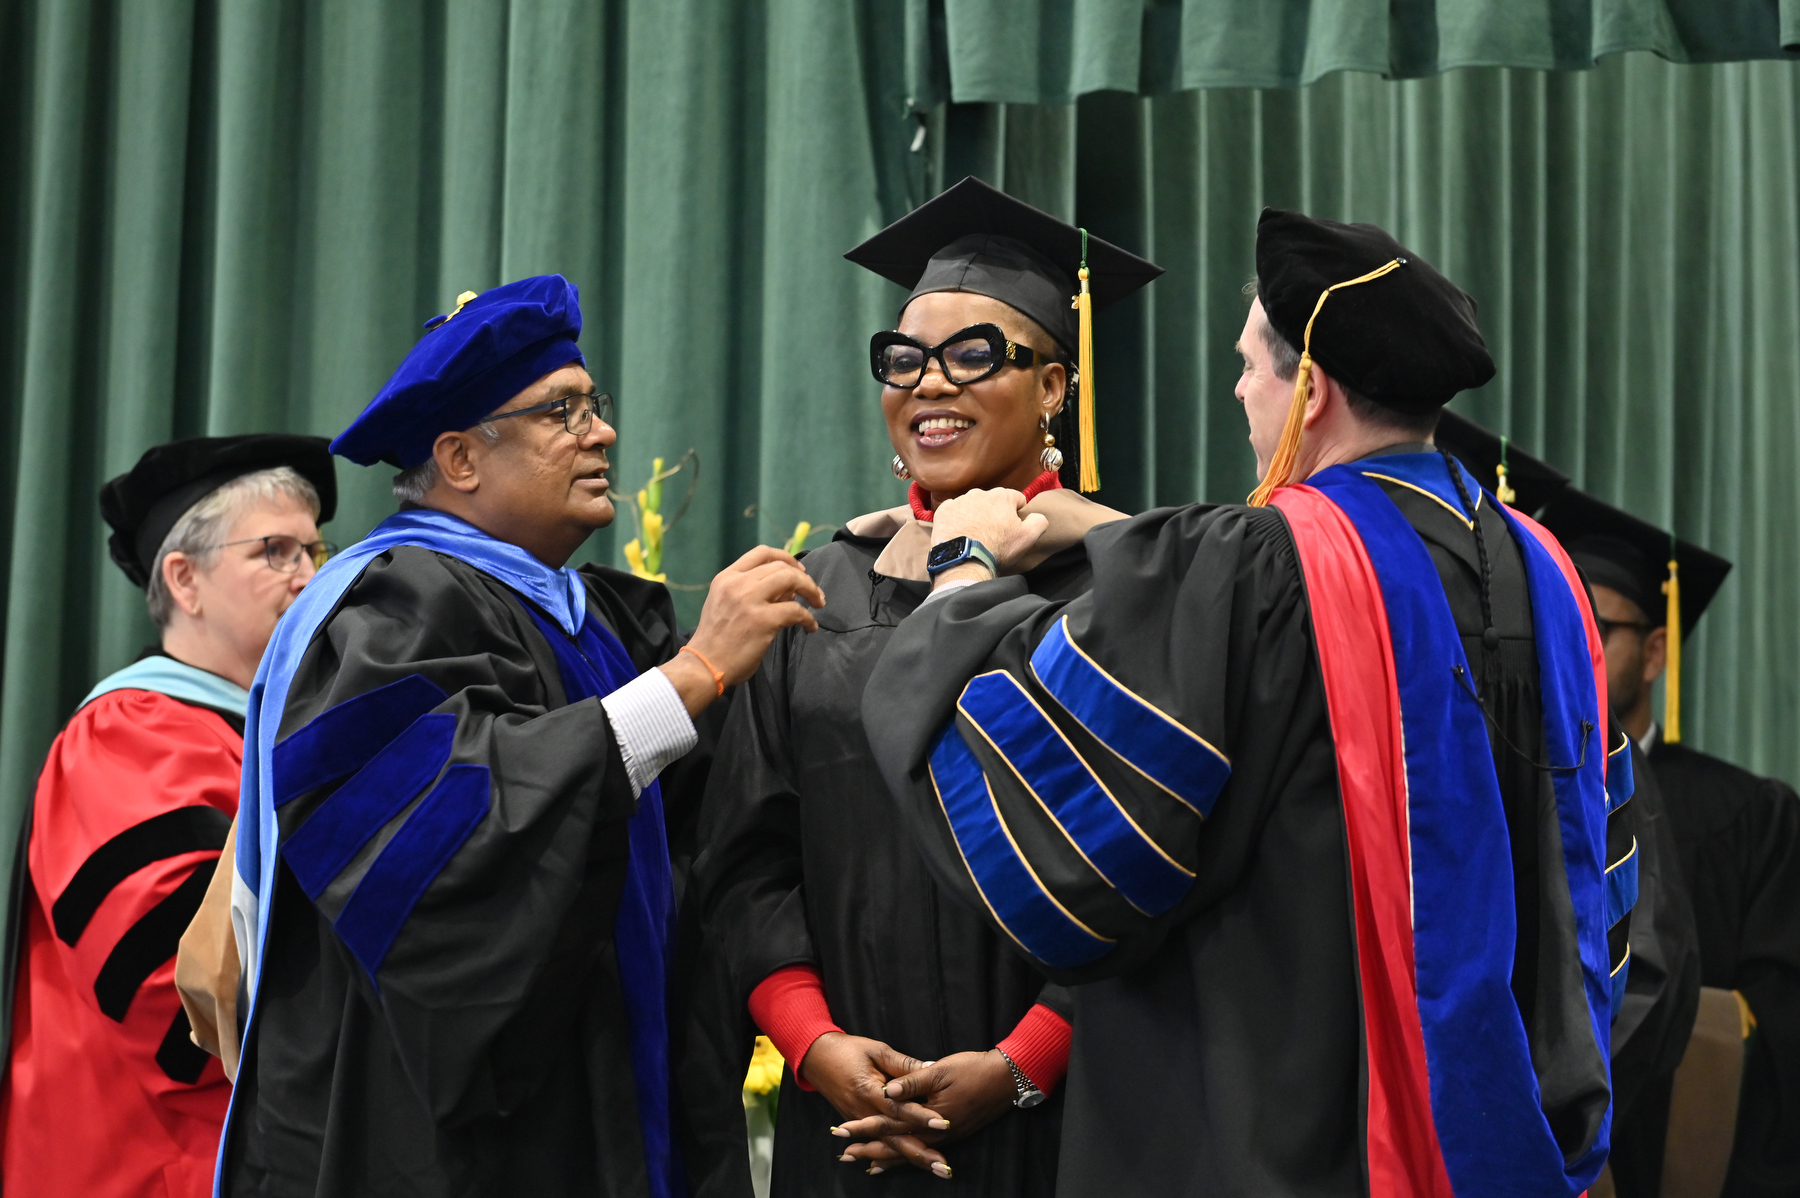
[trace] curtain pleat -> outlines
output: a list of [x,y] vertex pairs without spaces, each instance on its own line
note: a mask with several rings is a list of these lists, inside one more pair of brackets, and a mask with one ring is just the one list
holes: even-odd
[[[0,615],[0,862],[51,737],[89,686],[154,639],[139,595],[107,561],[97,487],[168,437],[264,430],[339,432],[457,292],[557,270],[582,287],[588,366],[621,405],[615,475],[627,496],[647,479],[652,458],[699,453],[701,481],[665,559],[672,582],[694,588],[748,546],[902,501],[862,345],[892,321],[903,293],[842,261],[844,250],[968,173],[1161,261],[1168,275],[1098,319],[1102,499],[1120,508],[1241,499],[1255,480],[1233,387],[1257,213],[1265,203],[1381,223],[1475,294],[1500,375],[1456,406],[1569,471],[1581,485],[1725,554],[1738,564],[1691,647],[1686,722],[1693,742],[1757,769],[1799,779],[1800,537],[1794,532],[1800,443],[1800,68],[1776,61],[1681,67],[1649,53],[1615,56],[1579,73],[1484,67],[1402,82],[1340,71],[1300,89],[1140,88],[1142,79],[1185,79],[1190,47],[1259,45],[1255,24],[1293,6],[1151,4],[1142,21],[1180,20],[1166,39],[1100,0],[1004,5],[856,0],[464,0],[448,5],[319,0],[0,0]],[[1596,27],[1648,11],[1681,36],[1657,52],[1699,59],[1793,17],[1786,1],[1758,6],[1760,26],[1691,31],[1675,5],[1594,4]],[[391,509],[390,471],[345,465],[333,540],[353,542]],[[940,103],[1021,54],[1031,61],[1030,98],[1082,95],[1078,103]],[[1358,5],[1307,9],[1313,59],[1320,29],[1348,47],[1393,36],[1388,15],[1365,29]],[[583,553],[616,562],[634,527],[628,507]],[[1439,4],[1439,43],[1470,44],[1494,31],[1454,29]],[[1106,64],[1139,56],[1127,79]],[[1073,29],[1082,54],[1056,49]]]
[[907,0],[910,95],[921,110],[942,102],[1062,104],[1101,90],[1156,95],[1200,88],[1294,87],[1314,83],[1337,71],[1365,72],[1391,79],[1418,78],[1464,67],[1505,66],[1563,70],[1586,70],[1607,56],[1639,50],[1685,64],[1800,58],[1800,0],[1593,0],[1589,3],[1496,3],[1491,0],[1405,0],[1383,5],[1359,0]]

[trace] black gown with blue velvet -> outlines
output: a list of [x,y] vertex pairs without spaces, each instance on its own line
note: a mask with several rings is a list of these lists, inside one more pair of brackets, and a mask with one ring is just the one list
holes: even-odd
[[[594,696],[570,703],[559,658],[571,650],[548,639],[563,634],[511,589],[463,562],[419,547],[400,547],[373,559],[310,643],[296,673],[278,736],[284,738],[347,700],[392,686],[372,718],[389,719],[423,683],[441,693],[414,730],[441,715],[454,722],[446,775],[486,766],[493,792],[471,832],[419,894],[372,978],[340,923],[349,898],[385,845],[407,832],[410,807],[346,862],[294,852],[333,788],[302,795],[279,809],[284,842],[260,986],[224,1150],[224,1194],[290,1196],[525,1194],[573,1198],[648,1194],[627,998],[614,932],[629,860],[627,824],[638,808],[605,712]],[[613,570],[586,566],[587,616],[615,634],[637,672],[669,659],[680,644],[667,590]],[[701,718],[702,747],[663,772],[661,783],[678,884],[708,763],[712,718]]]
[[[994,919],[963,858],[929,774],[933,746],[972,677],[1001,670],[1038,704],[1050,701],[1032,671],[1033,652],[1065,613],[1081,621],[1083,647],[1114,677],[1181,719],[1229,758],[1229,780],[1207,797],[1210,814],[1181,834],[1194,880],[1184,899],[1158,917],[1130,911],[1118,897],[1069,910],[1115,939],[1110,952],[1087,965],[1049,971],[1076,995],[1058,1195],[1359,1195],[1367,1192],[1366,1062],[1344,811],[1305,578],[1284,515],[1274,508],[1202,507],[1157,510],[1087,535],[1095,589],[1071,604],[1031,595],[1017,580],[995,579],[931,604],[896,631],[865,695],[864,722],[897,802],[938,882],[972,909]],[[1595,1142],[1610,1100],[1609,1065],[1586,1032],[1587,998],[1553,967],[1575,934],[1561,865],[1545,866],[1557,843],[1538,663],[1523,559],[1499,513],[1482,505],[1497,644],[1483,690],[1494,766],[1511,842],[1516,944],[1511,988],[1529,1038],[1545,1116],[1569,1160]],[[1470,663],[1483,655],[1482,567],[1471,527],[1440,499],[1384,482],[1382,488],[1429,549]],[[1073,895],[1069,842],[1037,826],[1030,798],[989,754],[979,760],[1021,855],[1053,897]],[[1175,825],[1186,817],[1139,767],[1101,753],[1071,720],[1057,725],[1113,793]],[[1607,821],[1609,863],[1630,851],[1631,802]],[[1607,946],[1615,964],[1625,952],[1626,921],[1619,921]]]

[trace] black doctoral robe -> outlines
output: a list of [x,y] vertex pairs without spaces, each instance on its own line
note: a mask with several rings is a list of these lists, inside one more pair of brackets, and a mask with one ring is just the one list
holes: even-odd
[[1724,1195],[1734,1198],[1792,1198],[1800,1193],[1800,797],[1785,783],[1753,774],[1684,745],[1667,745],[1658,734],[1648,756],[1663,793],[1674,838],[1692,898],[1701,960],[1701,985],[1738,991],[1749,1007],[1757,1026],[1746,1043],[1737,1132]]
[[[1160,917],[1109,915],[1105,931],[1117,944],[1094,964],[1050,973],[1073,988],[1076,1010],[1057,1193],[1067,1196],[1352,1195],[1367,1192],[1365,1058],[1345,825],[1333,742],[1304,581],[1284,515],[1274,508],[1197,506],[1153,511],[1088,535],[1095,580],[1091,594],[1070,604],[1030,595],[1017,580],[997,579],[936,601],[900,626],[870,681],[863,712],[880,764],[936,878],[973,909],[984,909],[925,768],[933,746],[971,677],[996,668],[1028,680],[1033,649],[1063,614],[1108,675],[1181,719],[1229,759],[1230,777],[1192,842],[1194,881],[1185,898]],[[1539,868],[1554,839],[1555,804],[1545,760],[1542,701],[1526,574],[1519,550],[1490,499],[1479,510],[1491,565],[1492,612],[1499,641],[1485,693],[1489,738],[1511,841],[1517,932],[1512,988],[1529,1036],[1545,1113],[1570,1159],[1595,1141],[1608,1099],[1608,1062],[1596,1053],[1580,986],[1563,981],[1575,931],[1562,867]],[[1481,568],[1471,527],[1441,499],[1398,483],[1380,485],[1426,543],[1470,663],[1482,662]],[[1022,854],[1044,878],[1067,848],[1012,819]],[[1628,802],[1609,820],[1609,863],[1630,848]],[[1143,782],[1089,756],[1115,793]]]
[[[756,1032],[745,1005],[754,986],[783,966],[807,962],[819,967],[833,1020],[849,1033],[879,1039],[920,1060],[994,1047],[1040,1001],[1068,1017],[1068,996],[1005,946],[986,921],[942,893],[927,870],[877,768],[861,719],[863,687],[898,625],[929,591],[922,567],[929,530],[902,508],[853,520],[830,544],[807,553],[804,564],[828,597],[816,633],[781,633],[737,701],[721,739],[706,798],[691,902],[685,913],[689,978],[681,988],[695,997],[682,1058],[684,1100],[697,1140],[688,1168],[697,1198],[750,1193],[738,1095]],[[904,1164],[875,1177],[836,1159],[847,1143],[828,1132],[841,1118],[821,1093],[801,1090],[789,1068],[780,1093],[770,1193],[779,1196],[939,1192],[944,1182]],[[996,1198],[1048,1194],[1053,1188],[1062,1102],[1055,1096],[1031,1110],[1009,1112],[982,1131],[942,1147],[960,1187]],[[1061,490],[1035,501],[1055,513],[1043,549],[1060,548],[1015,581],[1026,592],[1059,602],[1085,592],[1092,576],[1079,538],[1088,527],[1123,515]]]
[[[346,700],[419,675],[448,696],[427,708],[456,717],[451,761],[490,769],[492,796],[471,834],[426,887],[379,968],[380,992],[333,925],[359,878],[396,830],[390,824],[312,901],[282,851],[260,984],[224,1148],[223,1193],[235,1196],[459,1195],[632,1196],[646,1193],[646,1168],[614,927],[627,870],[627,821],[638,807],[605,711],[595,697],[567,704],[556,655],[525,600],[495,578],[455,558],[407,545],[373,558],[314,637],[297,668],[278,736],[285,737]],[[670,658],[680,642],[666,589],[605,567],[583,567],[588,617],[614,632],[640,672]],[[661,775],[674,858],[680,860],[683,824],[695,814],[708,760],[704,722],[701,747]],[[327,786],[278,809],[287,844],[333,791]]]

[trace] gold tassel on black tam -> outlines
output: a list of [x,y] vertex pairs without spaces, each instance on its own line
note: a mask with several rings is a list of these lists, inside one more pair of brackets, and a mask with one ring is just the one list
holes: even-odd
[[1337,290],[1375,280],[1405,265],[1407,258],[1396,257],[1373,271],[1329,286],[1320,295],[1304,330],[1302,349],[1293,395],[1281,435],[1265,476],[1246,501],[1252,506],[1266,506],[1273,491],[1279,487],[1299,480],[1290,478],[1299,454],[1314,362],[1310,352],[1314,324],[1327,299]]

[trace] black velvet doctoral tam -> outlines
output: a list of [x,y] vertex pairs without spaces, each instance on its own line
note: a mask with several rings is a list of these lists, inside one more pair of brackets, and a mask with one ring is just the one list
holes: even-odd
[[1272,327],[1295,348],[1306,347],[1306,329],[1323,292],[1400,258],[1403,266],[1382,277],[1334,291],[1313,322],[1310,355],[1327,374],[1362,397],[1395,410],[1422,413],[1447,403],[1456,393],[1484,385],[1496,371],[1477,324],[1475,300],[1376,225],[1342,223],[1312,218],[1298,212],[1265,208],[1257,225],[1256,266],[1259,297]]
[[113,530],[109,543],[109,555],[137,587],[146,586],[161,544],[187,509],[219,487],[246,474],[288,465],[314,486],[322,506],[317,521],[321,526],[334,516],[337,498],[335,471],[325,437],[268,433],[221,437],[190,437],[150,448],[129,472],[109,480],[99,494],[102,516]]

